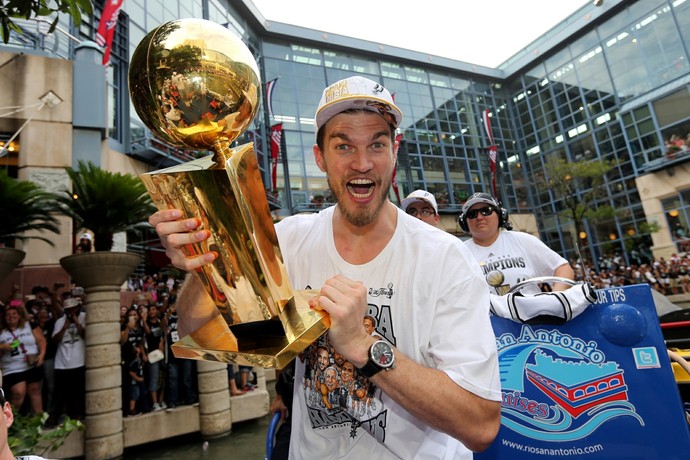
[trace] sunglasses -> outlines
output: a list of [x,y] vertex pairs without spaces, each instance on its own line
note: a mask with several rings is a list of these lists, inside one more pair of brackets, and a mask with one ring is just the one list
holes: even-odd
[[491,215],[495,210],[493,207],[485,207],[483,208],[471,210],[466,213],[466,218],[469,219],[475,219],[480,214],[485,217],[487,217]]

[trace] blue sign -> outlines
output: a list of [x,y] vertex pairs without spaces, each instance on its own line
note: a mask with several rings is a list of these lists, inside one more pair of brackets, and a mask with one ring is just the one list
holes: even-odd
[[492,316],[498,350],[503,398],[501,427],[497,438],[487,451],[475,455],[475,459],[490,460],[550,459],[573,458],[592,460],[624,459],[629,460],[678,460],[690,458],[690,433],[662,334],[650,289],[647,284],[597,290],[598,300],[579,316],[563,325],[527,325]]

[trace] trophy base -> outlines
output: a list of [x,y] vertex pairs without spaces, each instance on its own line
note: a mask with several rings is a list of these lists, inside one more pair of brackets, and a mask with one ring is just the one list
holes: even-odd
[[269,368],[282,369],[329,328],[330,322],[327,314],[319,311],[311,311],[306,299],[315,295],[315,291],[295,291],[293,297],[286,302],[280,314],[274,319],[240,324],[228,327],[224,319],[219,315],[202,327],[172,345],[173,354],[178,358],[195,359]]

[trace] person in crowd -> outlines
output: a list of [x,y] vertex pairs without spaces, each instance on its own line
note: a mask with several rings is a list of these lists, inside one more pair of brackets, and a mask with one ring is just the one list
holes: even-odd
[[87,253],[92,252],[93,248],[93,236],[89,233],[84,233],[80,235],[80,239],[75,249],[75,253]]
[[43,413],[42,395],[43,365],[47,346],[45,337],[40,327],[32,327],[20,301],[20,305],[8,307],[4,314],[4,325],[0,332],[0,365],[3,377],[3,388],[8,394],[10,403],[15,410],[20,410],[26,396],[28,395],[32,413]]
[[440,223],[440,217],[438,213],[438,207],[434,195],[427,191],[423,190],[416,190],[407,195],[407,196],[402,202],[401,207],[406,213],[423,221],[435,227],[439,227]]
[[[500,423],[500,386],[495,339],[489,319],[489,292],[475,262],[465,244],[448,233],[437,231],[393,205],[388,199],[398,150],[394,135],[402,116],[388,92],[381,85],[362,77],[349,77],[325,89],[315,117],[317,136],[313,150],[317,166],[325,173],[337,204],[315,214],[290,216],[275,225],[281,250],[293,286],[320,287],[319,293],[309,301],[311,308],[329,313],[331,329],[318,340],[327,350],[334,349],[357,368],[358,377],[372,388],[368,404],[335,409],[344,413],[336,415],[323,404],[317,385],[310,387],[303,379],[318,366],[311,351],[317,344],[310,345],[296,362],[290,453],[292,458],[420,458],[424,457],[466,459],[489,446],[496,436]],[[200,228],[198,218],[182,219],[181,210],[170,209],[156,212],[148,220],[161,237],[166,253],[176,267],[190,271],[211,262],[218,256],[211,252],[188,258],[180,248],[208,239],[210,231]],[[177,302],[180,315],[179,331],[183,335],[195,330],[200,334],[218,311],[196,276],[188,276]],[[385,327],[377,328],[383,339],[367,334],[362,321],[366,313],[386,320]],[[375,431],[363,429],[375,419]],[[203,306],[185,299],[205,299]]]
[[129,309],[126,305],[122,305],[120,308],[120,323],[121,329],[125,326],[128,320],[127,315]]
[[73,419],[82,419],[85,415],[85,335],[86,315],[82,308],[81,300],[77,298],[69,298],[63,303],[64,315],[56,320],[51,339],[57,344],[55,359],[55,410],[51,417],[53,423],[58,423],[60,417],[64,414]]
[[[142,315],[142,323],[144,331],[145,343],[145,348],[148,355],[157,350],[163,353],[165,345],[163,333],[164,330],[162,322],[159,316],[157,304],[151,304],[148,308]],[[153,404],[152,409],[156,411],[164,409],[167,407],[163,399],[158,397],[161,389],[161,372],[162,362],[146,359],[146,366],[148,373],[148,391]]]
[[46,351],[44,359],[43,368],[44,377],[42,388],[42,399],[44,412],[53,413],[54,407],[53,398],[55,387],[55,379],[54,370],[55,358],[57,350],[57,345],[52,338],[52,334],[54,329],[55,321],[48,309],[44,307],[36,315],[34,323],[32,325],[33,328],[40,328],[46,340]]
[[[143,347],[144,332],[139,313],[136,308],[130,308],[127,313],[127,323],[121,327],[120,343],[122,347],[126,343],[130,343],[130,345],[137,344]],[[128,350],[123,350],[127,354],[132,354],[131,345]],[[131,355],[126,357],[130,360]],[[142,352],[144,352],[143,348],[142,347]]]
[[136,292],[137,291],[141,291],[143,287],[143,281],[140,275],[132,275],[128,280],[128,290]]
[[145,276],[142,291],[151,302],[157,302],[157,285],[154,276]]
[[[178,332],[178,317],[176,305],[173,301],[168,307],[165,312],[164,321],[164,326],[166,333],[166,340],[167,386],[165,394],[167,401],[167,410],[172,410],[182,402],[188,402],[193,405],[198,399],[194,384],[194,379],[195,361],[188,359],[184,359],[175,357],[172,350],[172,345],[180,339]],[[184,392],[180,392],[180,383],[183,391]]]
[[[121,348],[121,360],[122,382],[129,382],[129,365],[135,358],[135,348],[141,347],[140,354],[142,357],[145,353],[143,348],[144,336],[144,330],[140,320],[139,314],[136,308],[132,307],[127,311],[127,322],[121,326],[120,344]],[[130,390],[129,385],[123,385],[122,391],[123,397],[123,403],[129,400],[129,392]],[[129,413],[128,404],[123,407],[125,414]]]
[[[512,227],[506,210],[502,208],[494,197],[485,193],[474,193],[464,204],[459,219],[459,223],[462,229],[469,232],[472,238],[464,242],[479,263],[486,280],[496,295],[504,295],[518,283],[531,278],[545,276],[553,276],[573,280],[575,274],[568,261],[549,248],[537,238],[524,232],[511,231]],[[566,283],[555,283],[553,288],[558,291],[569,287]],[[532,288],[538,290],[536,286]]]
[[240,378],[240,387],[244,393],[245,392],[251,391],[255,389],[255,385],[252,382],[250,377],[252,374],[252,366],[243,366],[239,366]]
[[143,397],[146,393],[146,388],[144,376],[144,364],[143,343],[128,343],[125,345],[131,347],[131,353],[127,354],[132,356],[132,360],[127,364],[128,374],[128,415],[133,416],[141,414],[141,411],[138,407]]
[[286,367],[276,373],[276,377],[275,388],[276,394],[271,404],[270,409],[271,414],[278,412],[281,414],[281,423],[276,432],[270,460],[286,460],[288,459],[292,420],[291,415],[291,411],[294,387],[295,360],[292,360]]
[[227,366],[228,382],[231,396],[239,396],[245,394],[245,391],[239,389],[237,383],[237,379],[235,373],[234,364],[230,363]]

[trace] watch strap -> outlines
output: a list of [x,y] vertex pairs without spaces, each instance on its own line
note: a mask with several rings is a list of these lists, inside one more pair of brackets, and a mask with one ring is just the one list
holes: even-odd
[[383,369],[383,368],[376,364],[370,356],[366,364],[362,367],[358,369],[359,373],[366,378],[371,378]]

